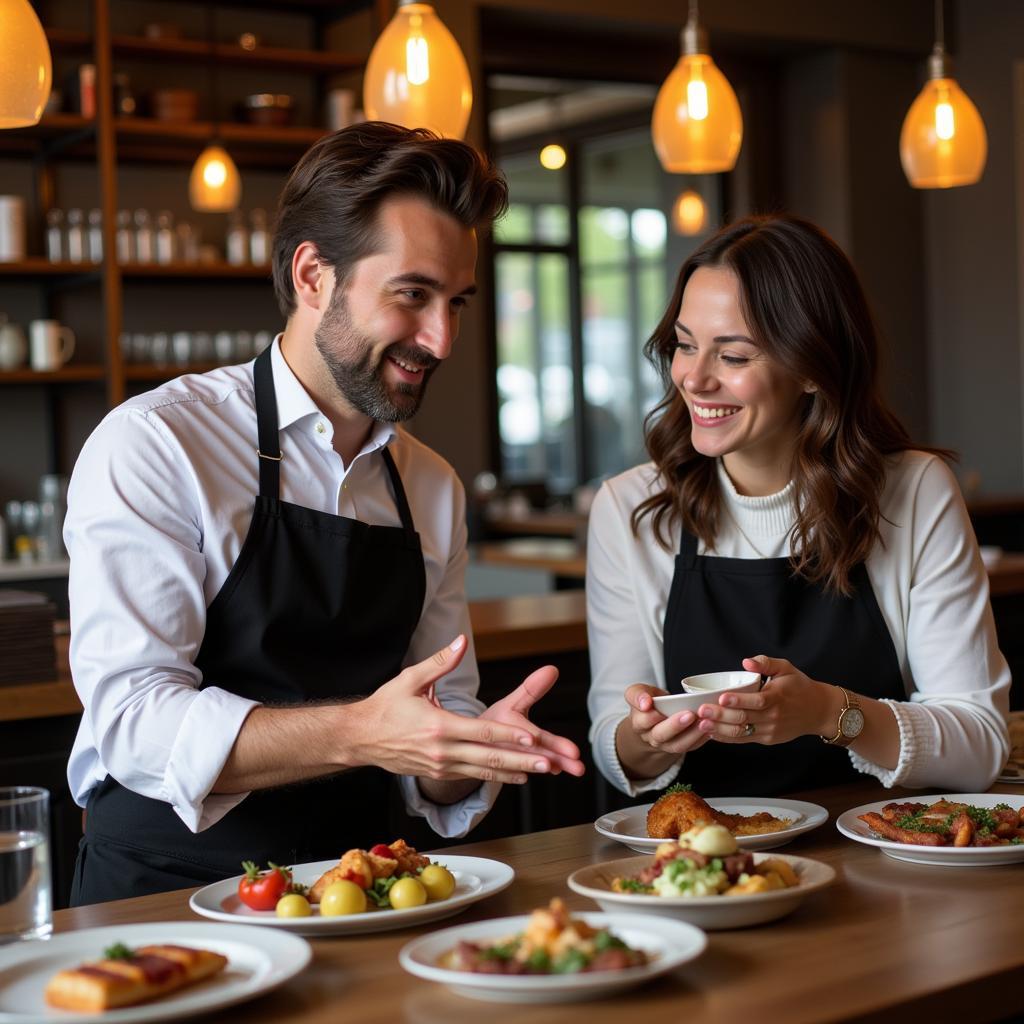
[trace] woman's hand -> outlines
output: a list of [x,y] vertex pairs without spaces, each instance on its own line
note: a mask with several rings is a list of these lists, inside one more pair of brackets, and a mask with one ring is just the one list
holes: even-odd
[[619,761],[627,777],[634,779],[646,779],[655,778],[679,760],[680,755],[701,747],[710,737],[697,730],[697,716],[691,711],[684,711],[667,717],[655,710],[652,697],[664,695],[667,691],[645,684],[634,684],[626,689],[625,698],[630,710],[629,715],[620,722],[616,732],[616,749]]
[[721,695],[718,705],[706,704],[699,709],[699,731],[705,736],[722,742],[737,743],[755,742],[770,745],[787,742],[799,736],[832,734],[843,702],[842,693],[837,687],[812,680],[788,661],[761,655],[743,660],[743,668],[770,677],[759,692],[733,692]]

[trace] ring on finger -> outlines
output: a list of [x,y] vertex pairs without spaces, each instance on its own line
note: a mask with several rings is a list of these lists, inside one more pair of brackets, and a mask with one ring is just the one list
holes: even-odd
[[752,722],[747,722],[744,727],[742,735],[745,737],[749,737],[754,735],[756,731],[756,727]]

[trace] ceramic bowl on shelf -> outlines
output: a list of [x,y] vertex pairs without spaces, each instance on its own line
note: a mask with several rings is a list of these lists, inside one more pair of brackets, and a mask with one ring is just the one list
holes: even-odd
[[295,103],[293,97],[288,94],[258,93],[246,96],[241,105],[242,116],[246,122],[254,125],[279,127],[290,125],[293,119]]

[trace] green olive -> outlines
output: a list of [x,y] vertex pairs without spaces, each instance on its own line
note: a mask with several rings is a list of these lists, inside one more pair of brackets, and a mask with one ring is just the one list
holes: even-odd
[[412,877],[399,879],[391,888],[389,892],[389,898],[391,905],[394,909],[406,909],[423,905],[427,900],[427,891],[420,881]]
[[419,880],[425,889],[430,900],[435,901],[447,899],[452,893],[456,886],[456,880],[449,870],[440,864],[428,864],[419,875]]
[[277,901],[275,912],[278,917],[287,918],[309,917],[312,912],[311,907],[306,897],[297,893],[291,893],[283,896]]
[[367,902],[364,890],[357,884],[349,880],[342,880],[329,885],[323,892],[320,902],[320,915],[326,917],[347,915],[365,912],[367,908]]

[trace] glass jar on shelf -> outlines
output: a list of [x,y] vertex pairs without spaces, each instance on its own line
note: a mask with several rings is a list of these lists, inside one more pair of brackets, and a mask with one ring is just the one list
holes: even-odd
[[250,212],[250,234],[249,238],[250,258],[251,263],[255,265],[264,265],[270,262],[270,241],[267,223],[267,216],[265,210],[257,208]]
[[67,227],[65,235],[66,259],[73,263],[81,263],[85,261],[87,245],[83,211],[77,208],[68,210],[66,219]]
[[64,214],[62,209],[54,207],[48,210],[46,214],[46,229],[45,234],[47,259],[51,262],[58,263],[64,260]]
[[155,245],[156,262],[162,264],[169,264],[174,262],[176,257],[176,238],[174,230],[172,213],[165,210],[158,212],[156,220]]
[[226,254],[228,263],[235,266],[244,265],[249,262],[249,237],[241,211],[236,211],[231,212],[226,238]]
[[136,259],[140,263],[155,263],[155,239],[149,211],[141,208],[136,210],[134,214]]
[[103,254],[102,211],[95,207],[88,213],[88,232],[87,236],[88,242],[87,249],[90,262],[98,263],[102,262]]
[[137,257],[135,236],[131,210],[123,209],[118,211],[116,221],[116,245],[118,262],[122,265],[136,263]]
[[199,259],[200,236],[190,223],[185,221],[179,221],[175,228],[177,260],[187,263],[196,263]]

